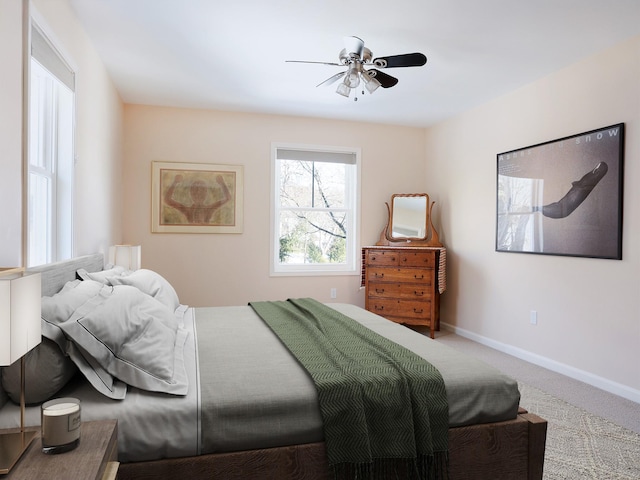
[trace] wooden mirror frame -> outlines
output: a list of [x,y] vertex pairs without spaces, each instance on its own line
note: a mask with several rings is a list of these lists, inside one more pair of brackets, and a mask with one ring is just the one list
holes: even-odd
[[[438,233],[433,225],[432,218],[432,212],[435,202],[431,202],[428,194],[424,193],[416,194],[393,194],[391,200],[391,205],[385,201],[388,213],[387,224],[381,233],[380,238],[376,245],[385,246],[418,246],[441,247],[443,246],[439,239]],[[424,222],[425,230],[425,237],[395,237],[392,235],[394,200],[398,198],[409,197],[425,197],[426,203],[426,209]]]

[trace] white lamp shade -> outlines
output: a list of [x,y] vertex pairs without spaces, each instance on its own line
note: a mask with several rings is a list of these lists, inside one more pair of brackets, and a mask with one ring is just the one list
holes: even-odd
[[141,268],[141,245],[114,245],[109,248],[109,263],[112,265],[116,265],[121,266],[129,270],[137,270]]
[[0,277],[0,366],[8,366],[18,360],[41,342],[41,274],[26,274],[21,273],[5,277]]

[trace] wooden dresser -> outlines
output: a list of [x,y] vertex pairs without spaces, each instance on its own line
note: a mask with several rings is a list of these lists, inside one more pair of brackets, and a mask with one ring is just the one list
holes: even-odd
[[363,274],[366,298],[365,303],[366,309],[395,322],[410,325],[429,326],[431,339],[435,337],[435,331],[439,329],[439,308],[440,294],[438,286],[438,272],[441,248],[417,247],[372,246],[363,248]]

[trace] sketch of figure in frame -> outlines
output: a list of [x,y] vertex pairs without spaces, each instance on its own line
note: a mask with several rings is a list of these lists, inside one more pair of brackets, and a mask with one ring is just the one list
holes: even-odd
[[160,177],[160,207],[160,225],[207,226],[234,226],[236,221],[235,216],[235,197],[236,175],[234,171],[213,171],[162,169]]

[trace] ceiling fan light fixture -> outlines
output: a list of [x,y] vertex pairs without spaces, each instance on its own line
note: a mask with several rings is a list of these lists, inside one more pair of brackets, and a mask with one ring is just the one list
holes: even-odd
[[[357,89],[363,82],[362,94],[364,95],[364,87],[371,94],[380,87],[387,89],[394,86],[398,83],[398,79],[373,67],[381,69],[403,67],[417,67],[425,65],[427,61],[426,56],[419,52],[374,58],[370,49],[365,47],[362,39],[354,36],[344,38],[345,47],[339,53],[339,63],[295,60],[288,60],[288,62],[322,64],[342,67],[346,69],[328,78],[317,86],[330,85],[342,79],[335,92],[348,98],[352,89]],[[359,99],[356,90],[354,100]]]
[[362,74],[362,78],[365,84],[367,91],[371,94],[378,88],[381,86],[380,82],[369,74],[367,71],[363,71]]
[[348,87],[353,88],[357,88],[360,83],[360,77],[357,63],[354,63],[349,66],[348,74],[345,77],[344,82]]
[[345,97],[349,97],[351,90],[351,88],[345,83],[347,82],[341,82],[338,86],[335,92]]

